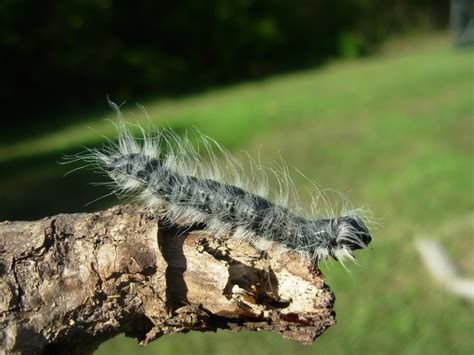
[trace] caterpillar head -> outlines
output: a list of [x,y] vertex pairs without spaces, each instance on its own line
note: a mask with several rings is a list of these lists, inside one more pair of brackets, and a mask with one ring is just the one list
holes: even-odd
[[342,261],[345,259],[354,259],[354,250],[366,248],[371,241],[370,233],[367,227],[359,216],[352,214],[347,214],[337,218],[313,220],[303,224],[299,230],[298,236],[290,246],[300,252],[302,256],[308,257],[315,263],[332,256],[336,260]]
[[367,248],[372,239],[369,231],[367,227],[360,217],[351,215],[345,215],[331,220],[330,225],[331,234],[333,242],[330,248],[330,255],[336,259],[350,258],[354,257],[353,251],[359,249]]

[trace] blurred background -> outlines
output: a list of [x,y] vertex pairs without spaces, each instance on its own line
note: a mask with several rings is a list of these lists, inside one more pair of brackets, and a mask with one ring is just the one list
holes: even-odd
[[[78,165],[59,165],[65,154],[75,154],[87,147],[101,146],[105,136],[113,138],[115,113],[107,106],[106,95],[120,104],[127,121],[166,126],[180,132],[193,125],[241,157],[241,149],[272,163],[281,156],[320,186],[340,191],[356,206],[368,206],[383,225],[373,232],[372,248],[359,254],[359,265],[351,265],[349,274],[337,263],[322,265],[327,281],[337,295],[336,308],[338,324],[327,330],[312,346],[303,346],[270,333],[193,333],[163,337],[143,349],[133,340],[120,336],[101,345],[96,354],[275,354],[401,354],[472,354],[474,350],[474,305],[446,291],[434,281],[416,251],[414,241],[421,236],[441,243],[464,276],[474,278],[474,47],[474,0],[395,1],[359,0],[185,0],[177,2],[114,0],[81,0],[65,1],[1,0],[0,5],[0,92],[2,129],[0,135],[0,220],[31,220],[62,212],[96,211],[121,202],[112,196],[85,206],[108,191],[89,184],[105,178],[84,170],[63,176]],[[303,197],[310,183],[297,173],[294,180]]]

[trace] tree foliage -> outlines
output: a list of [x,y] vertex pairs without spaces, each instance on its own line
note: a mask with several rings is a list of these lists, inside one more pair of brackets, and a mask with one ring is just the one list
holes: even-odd
[[331,56],[364,54],[375,44],[390,34],[433,19],[435,25],[443,25],[446,20],[447,1],[405,0],[380,2],[375,0],[246,0],[221,1],[217,0],[147,1],[113,0],[75,0],[65,1],[3,0],[0,4],[0,41],[2,77],[0,96],[6,113],[24,115],[30,110],[43,111],[52,105],[56,107],[103,102],[106,92],[120,99],[127,99],[146,94],[172,94],[219,83],[223,83],[245,78],[253,78],[288,69],[314,65]]

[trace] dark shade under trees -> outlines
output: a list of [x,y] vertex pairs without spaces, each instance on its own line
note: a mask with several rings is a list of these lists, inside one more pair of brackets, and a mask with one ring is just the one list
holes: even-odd
[[149,1],[109,0],[77,0],[65,1],[3,0],[0,4],[0,57],[1,73],[0,96],[4,118],[27,121],[50,113],[55,110],[102,103],[107,93],[118,100],[127,99],[135,100],[144,95],[172,95],[213,85],[264,76],[275,72],[317,64],[329,57],[341,55],[359,55],[369,52],[372,46],[388,36],[420,25],[435,27],[445,26],[448,18],[449,1],[409,0],[388,1],[366,0],[245,0],[221,1],[217,0]]

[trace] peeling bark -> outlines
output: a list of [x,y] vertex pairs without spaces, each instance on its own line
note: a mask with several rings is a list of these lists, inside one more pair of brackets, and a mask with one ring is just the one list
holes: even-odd
[[327,285],[320,271],[303,262],[295,255],[279,253],[277,246],[264,254],[250,245],[210,234],[199,227],[167,226],[157,217],[134,205],[123,205],[98,213],[62,214],[32,222],[0,222],[0,345],[5,352],[36,353],[91,353],[102,342],[120,333],[135,337],[143,345],[165,334],[194,330],[213,331],[217,329],[246,330],[270,330],[280,332],[284,337],[309,344],[335,322],[333,307],[334,295]]

